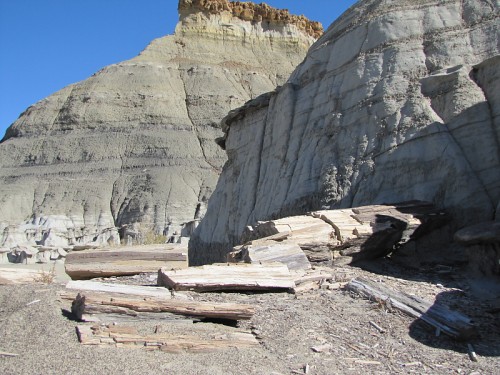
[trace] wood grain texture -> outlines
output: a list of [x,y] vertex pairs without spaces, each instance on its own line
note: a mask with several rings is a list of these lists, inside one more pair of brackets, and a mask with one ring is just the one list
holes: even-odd
[[214,291],[230,291],[234,290],[247,291],[286,291],[296,287],[293,278],[287,266],[279,263],[272,264],[219,264],[197,267],[192,267],[182,270],[176,270],[160,269],[158,277],[158,285],[167,287],[177,290]]

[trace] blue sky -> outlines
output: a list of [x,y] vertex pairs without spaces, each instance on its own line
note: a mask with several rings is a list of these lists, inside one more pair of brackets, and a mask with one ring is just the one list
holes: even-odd
[[[165,35],[172,34],[178,19],[176,0],[0,0],[0,140],[3,136],[6,129],[26,108],[47,96],[72,83],[83,80],[105,66],[132,58],[147,46],[151,40]],[[266,3],[277,8],[287,8],[294,14],[305,14],[308,18],[322,22],[326,29],[333,21],[356,1],[352,0],[313,0],[309,1],[289,0],[267,0]]]

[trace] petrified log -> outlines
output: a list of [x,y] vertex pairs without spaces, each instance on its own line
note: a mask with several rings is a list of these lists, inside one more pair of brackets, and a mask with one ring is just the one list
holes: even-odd
[[[71,309],[73,314],[80,320],[86,315],[97,314],[122,314],[132,316],[139,316],[143,313],[169,313],[193,317],[213,318],[231,320],[247,320],[251,318],[255,312],[254,306],[244,304],[200,302],[194,301],[182,301],[170,298],[168,299],[153,297],[125,296],[119,294],[107,293],[86,292],[84,293],[79,293],[73,301]],[[63,295],[62,298],[68,298]]]
[[432,203],[417,201],[413,201],[392,205],[375,205],[347,209],[316,211],[306,215],[290,217],[259,223],[252,227],[248,227],[242,237],[242,241],[252,241],[245,244],[254,244],[258,241],[259,245],[272,243],[279,234],[286,235],[288,243],[295,243],[303,250],[310,262],[334,261],[333,252],[337,251],[344,256],[350,256],[354,262],[365,259],[373,259],[387,255],[406,242],[416,239],[433,230],[439,228],[448,222],[449,218],[444,211],[437,210]]
[[104,347],[109,346],[121,348],[127,348],[149,350],[160,350],[165,352],[174,353],[188,352],[191,353],[204,353],[217,351],[227,349],[233,347],[241,349],[258,347],[259,343],[251,333],[245,332],[234,332],[218,334],[213,334],[208,337],[198,337],[190,335],[173,335],[161,334],[141,335],[134,327],[109,325],[104,327],[100,326],[77,326],[77,332],[80,342],[84,345],[92,345]]
[[192,290],[200,292],[213,291],[231,291],[235,290],[244,291],[288,291],[295,287],[294,279],[287,266],[279,263],[271,263],[269,264],[217,264],[178,270],[160,269],[158,276],[158,285],[167,287],[177,290]]
[[104,277],[130,275],[149,272],[157,272],[161,267],[170,268],[185,268],[188,266],[187,262],[187,247],[170,244],[162,244],[160,245],[150,245],[79,251],[68,254],[65,263],[66,272],[73,280],[84,279],[88,279],[96,277]]
[[432,303],[396,290],[391,290],[375,282],[360,277],[350,281],[345,288],[371,300],[389,304],[393,307],[413,317],[418,318],[438,329],[442,332],[454,338],[461,340],[466,340],[477,336],[476,328],[470,318],[460,313],[451,310],[438,302]]
[[278,262],[287,265],[290,270],[306,270],[311,268],[310,263],[303,250],[296,243],[285,241],[281,242],[269,241],[262,244],[248,244],[240,247],[234,251],[228,254],[228,262],[233,263],[245,262],[246,263],[257,263],[257,264]]
[[340,210],[320,211],[312,214],[331,224],[335,229],[336,236],[340,244],[335,250],[339,249],[342,256],[351,256],[354,261],[375,259],[386,256],[408,241],[415,240],[432,231],[441,227],[449,221],[449,216],[442,210],[437,210],[432,203],[419,201],[412,201],[391,205],[375,205],[359,207],[348,210]]
[[[332,249],[339,244],[334,234],[334,230],[331,225],[320,219],[311,215],[301,215],[273,220],[265,222],[260,222],[254,226],[247,227],[242,237],[242,241],[247,245],[267,245],[275,243],[277,241],[282,241],[286,239],[288,243],[295,243],[301,248],[310,262],[332,261]],[[236,246],[235,250],[240,249]]]

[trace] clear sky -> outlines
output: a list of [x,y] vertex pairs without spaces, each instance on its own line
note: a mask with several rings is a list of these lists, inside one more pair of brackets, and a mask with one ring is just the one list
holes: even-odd
[[[47,96],[68,85],[85,79],[105,66],[132,58],[145,48],[153,39],[173,33],[178,17],[177,8],[178,0],[0,0],[0,140],[3,136],[6,129],[26,108]],[[309,18],[323,23],[325,29],[357,0],[267,0],[266,3],[277,8],[288,8],[292,14],[303,14]]]

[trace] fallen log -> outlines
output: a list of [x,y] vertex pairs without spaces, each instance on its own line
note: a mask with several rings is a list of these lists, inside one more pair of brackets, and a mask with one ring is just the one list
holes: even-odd
[[306,270],[311,268],[311,265],[304,252],[297,244],[286,241],[280,242],[271,241],[260,244],[248,244],[240,247],[234,251],[228,254],[227,262],[232,263],[236,263],[240,262],[261,264],[264,263],[273,263],[278,262],[287,265],[290,270]]
[[170,353],[180,353],[184,352],[193,353],[206,353],[233,348],[244,349],[257,347],[259,344],[255,337],[250,333],[246,332],[235,332],[210,335],[206,338],[189,335],[173,335],[161,334],[141,335],[134,327],[109,325],[104,327],[100,326],[77,326],[77,332],[80,342],[84,345],[91,345],[103,347],[110,347],[137,349],[141,349],[151,351],[158,350]]
[[157,272],[160,267],[171,268],[187,268],[188,264],[187,249],[185,246],[170,244],[161,244],[159,245],[149,245],[78,251],[69,253],[66,258],[65,265],[66,273],[74,280],[103,277],[133,275],[142,273],[153,272]]
[[[86,320],[88,315],[101,314],[121,314],[130,316],[139,317],[145,313],[168,313],[192,317],[210,318],[232,320],[248,320],[254,315],[255,311],[253,306],[246,304],[202,302],[178,300],[171,298],[167,299],[155,297],[128,296],[112,293],[106,293],[86,292],[78,294],[72,303],[71,310],[75,317],[80,320]],[[68,299],[68,293],[61,294],[61,299]]]
[[269,264],[217,264],[198,267],[192,267],[182,270],[176,270],[160,269],[158,276],[158,286],[164,286],[177,290],[192,290],[200,292],[215,291],[288,291],[295,287],[294,279],[287,266],[279,263],[271,263]]
[[[88,280],[81,280],[77,281],[69,281],[66,285],[66,290],[59,292],[60,301],[63,302],[63,308],[71,312],[71,306],[78,292],[82,294],[96,292],[125,297],[130,296],[134,298],[146,298],[148,297],[166,300],[174,298],[173,293],[167,289],[160,287],[130,285],[105,283]],[[137,315],[129,315],[106,312],[101,313],[83,314],[80,319],[84,321],[97,322],[108,322],[138,320],[160,319],[165,320],[167,319],[172,322],[187,322],[192,323],[193,319],[181,318],[177,315],[170,313],[149,313],[143,312]],[[175,298],[180,298],[187,299],[189,297],[176,293]]]
[[456,339],[465,340],[473,338],[477,336],[477,331],[475,326],[470,318],[458,312],[451,310],[438,302],[432,303],[396,290],[391,290],[375,282],[359,277],[351,281],[347,284],[346,289],[352,291],[373,301],[387,303],[391,306],[413,317],[418,318],[434,327],[444,333]]

